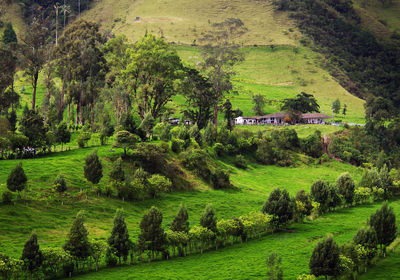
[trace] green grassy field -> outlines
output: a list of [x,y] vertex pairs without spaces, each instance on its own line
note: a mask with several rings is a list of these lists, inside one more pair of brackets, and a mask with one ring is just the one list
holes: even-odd
[[[288,232],[283,232],[264,237],[260,240],[254,240],[247,243],[238,244],[215,251],[208,252],[202,255],[198,254],[183,258],[178,258],[167,261],[103,270],[99,273],[93,273],[76,277],[75,279],[203,279],[265,279],[267,269],[264,261],[268,255],[275,251],[282,259],[282,265],[284,273],[284,279],[294,279],[300,274],[309,272],[308,263],[314,247],[327,233],[333,234],[335,241],[341,244],[350,240],[361,226],[365,225],[366,220],[381,204],[372,204],[353,208],[343,209],[319,218],[311,222],[293,225]],[[396,215],[400,216],[400,201],[395,201],[391,203],[395,210]],[[368,277],[363,279],[398,279],[396,278],[378,277],[374,278]],[[381,276],[386,274],[375,274]],[[397,269],[393,268],[393,273]]]
[[[145,210],[155,205],[163,211],[165,219],[164,225],[169,225],[175,215],[180,203],[186,203],[190,214],[190,221],[192,225],[197,224],[203,209],[208,202],[213,204],[219,218],[228,218],[259,210],[270,192],[275,188],[286,188],[293,196],[300,188],[309,191],[312,182],[319,178],[323,178],[333,182],[337,176],[344,172],[350,172],[356,181],[360,180],[361,170],[350,165],[337,162],[329,162],[318,166],[301,164],[296,167],[288,168],[273,166],[263,166],[252,162],[246,171],[235,168],[229,158],[219,162],[231,170],[231,182],[239,189],[235,190],[213,190],[199,180],[193,180],[194,186],[193,191],[185,191],[169,193],[158,199],[151,199],[130,203],[121,201],[117,199],[108,199],[90,194],[88,200],[83,196],[78,196],[79,189],[90,190],[90,186],[83,177],[84,157],[96,148],[91,147],[83,149],[78,149],[56,153],[40,158],[33,159],[0,161],[0,190],[4,191],[6,179],[10,171],[18,162],[22,162],[26,173],[29,179],[28,188],[22,195],[23,200],[17,201],[16,205],[0,205],[0,251],[9,254],[16,256],[20,254],[22,247],[32,230],[36,230],[43,246],[60,246],[64,241],[71,222],[77,212],[82,209],[88,213],[88,228],[92,238],[106,238],[111,229],[113,216],[116,209],[124,208],[127,213],[127,221],[133,238],[137,238],[139,222]],[[111,151],[109,146],[97,147],[104,166],[104,177],[99,184],[104,187],[108,182],[108,176],[111,166],[110,158],[120,155],[121,151]],[[61,199],[51,190],[55,177],[61,173],[65,176],[69,187],[68,196]],[[65,205],[60,205],[63,200]]]

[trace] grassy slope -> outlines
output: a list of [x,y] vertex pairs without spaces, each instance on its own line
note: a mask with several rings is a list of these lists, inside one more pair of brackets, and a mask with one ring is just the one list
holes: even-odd
[[[13,3],[9,5],[8,4],[6,12],[3,18],[1,19],[5,22],[11,22],[19,40],[20,40],[22,35],[26,32],[26,26],[21,13],[20,7],[17,3]],[[0,31],[1,37],[3,33],[3,29],[0,29]]]
[[[321,107],[321,112],[326,114],[331,115],[331,103],[339,97],[342,105],[345,104],[349,107],[346,116],[338,115],[338,118],[345,120],[343,121],[360,123],[364,122],[364,101],[350,94],[335,81],[330,76],[327,72],[319,67],[320,56],[306,48],[302,47],[297,48],[285,46],[274,47],[273,51],[270,47],[259,47],[245,48],[246,57],[245,61],[236,67],[235,87],[239,94],[229,96],[234,108],[239,107],[246,116],[253,116],[251,97],[254,94],[263,94],[267,99],[278,100],[294,96],[302,91],[315,95]],[[181,46],[177,48],[179,53],[185,62],[190,64],[195,65],[201,60],[200,54],[197,48]],[[267,105],[264,113],[270,113],[280,111],[276,106]],[[179,103],[183,101],[178,100]]]
[[[250,31],[241,40],[247,44],[256,44],[260,45],[273,44],[293,44],[297,34],[287,35],[287,30],[293,27],[293,21],[287,19],[286,14],[273,11],[273,7],[269,2],[265,1],[221,0],[156,0],[152,1],[134,0],[102,0],[95,3],[91,10],[85,12],[83,16],[88,19],[100,22],[105,30],[111,30],[117,34],[126,34],[129,39],[135,41],[144,35],[147,31],[156,34],[163,34],[168,41],[180,43],[190,44],[210,28],[211,23],[224,21],[227,17],[240,18]],[[136,17],[141,17],[137,21]]]
[[[290,232],[276,234],[264,237],[260,240],[254,240],[243,244],[239,244],[220,250],[167,261],[128,267],[102,270],[101,273],[95,273],[79,276],[74,279],[194,279],[264,279],[266,275],[265,258],[273,252],[277,252],[282,258],[282,265],[284,273],[284,279],[293,279],[302,273],[309,273],[308,263],[314,247],[327,233],[333,234],[336,241],[340,244],[351,240],[358,229],[365,224],[366,220],[380,205],[375,204],[347,209],[343,209],[319,218],[312,222],[293,225]],[[400,202],[396,201],[391,203],[395,210],[396,215],[400,216]],[[364,279],[398,279],[385,277],[382,270],[380,277]],[[393,274],[396,269],[392,268]]]
[[[201,182],[196,182],[195,190],[187,192],[177,192],[166,194],[160,199],[128,203],[115,199],[107,199],[90,195],[88,201],[83,196],[80,200],[76,193],[81,189],[90,189],[89,185],[83,177],[83,166],[85,154],[91,153],[94,147],[57,153],[42,158],[22,160],[23,166],[29,179],[29,191],[22,196],[33,199],[25,202],[21,201],[14,205],[0,205],[0,251],[16,256],[20,254],[22,246],[32,230],[36,230],[43,246],[60,246],[64,241],[71,222],[76,213],[81,209],[85,210],[88,214],[88,228],[92,238],[106,238],[111,230],[113,216],[116,209],[124,208],[128,215],[127,220],[131,234],[136,238],[138,231],[138,224],[145,210],[154,205],[158,206],[163,211],[165,219],[164,224],[169,225],[181,202],[186,204],[189,211],[191,224],[197,224],[204,206],[208,203],[213,203],[219,217],[229,218],[260,209],[270,191],[276,187],[285,188],[293,195],[301,188],[308,190],[315,179],[324,178],[332,182],[340,173],[349,171],[358,181],[361,175],[361,170],[350,165],[334,162],[316,166],[299,165],[298,167],[288,168],[251,164],[249,169],[245,171],[237,169],[229,164],[230,159],[220,162],[232,171],[231,181],[239,190],[218,191],[210,189]],[[69,195],[73,194],[75,198],[63,198],[64,206],[57,195],[50,190],[55,177],[62,172],[66,177],[69,188]],[[98,147],[98,153],[102,158],[104,165],[104,178],[99,184],[104,187],[108,182],[108,176],[112,162],[105,157],[119,155],[120,151],[110,152],[110,146]],[[17,164],[19,160],[0,161],[0,192],[4,191],[6,179],[11,169]]]

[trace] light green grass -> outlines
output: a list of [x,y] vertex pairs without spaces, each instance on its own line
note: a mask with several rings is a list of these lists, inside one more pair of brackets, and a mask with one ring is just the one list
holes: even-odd
[[[293,20],[289,19],[287,13],[274,11],[273,6],[270,2],[263,1],[221,0],[157,0],[153,1],[125,0],[104,0],[95,2],[91,10],[84,12],[83,17],[87,19],[101,23],[104,30],[111,30],[116,34],[124,34],[133,42],[139,39],[147,32],[162,35],[170,42],[190,44],[209,30],[212,23],[220,22],[228,18],[240,18],[249,30],[240,40],[247,45],[288,44],[294,44],[299,34],[294,26]],[[137,16],[141,19],[136,20]]]
[[[350,241],[358,229],[365,224],[368,217],[381,205],[379,203],[354,208],[342,209],[334,213],[328,214],[311,222],[291,226],[290,231],[267,236],[261,239],[224,248],[218,251],[207,252],[202,255],[198,254],[183,258],[178,258],[167,261],[103,270],[98,273],[93,273],[76,277],[75,279],[202,279],[265,279],[267,270],[265,263],[266,257],[274,251],[282,258],[282,265],[284,273],[284,279],[294,279],[300,274],[309,272],[308,263],[315,245],[328,233],[333,234],[335,241],[341,244]],[[400,201],[395,201],[390,204],[394,207],[396,215],[400,216]],[[395,279],[397,278],[378,277],[369,279]],[[392,267],[393,275],[395,275],[396,268]]]

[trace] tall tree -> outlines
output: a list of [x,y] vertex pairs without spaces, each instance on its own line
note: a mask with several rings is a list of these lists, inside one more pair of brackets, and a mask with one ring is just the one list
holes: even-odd
[[16,191],[20,192],[21,191],[25,188],[27,180],[27,177],[22,167],[22,163],[20,163],[12,170],[7,179],[7,188],[11,191],[15,192]]
[[266,260],[266,264],[268,269],[267,274],[267,279],[270,280],[283,280],[283,271],[281,267],[281,257],[277,257],[279,256],[274,252],[269,256],[268,256]]
[[274,216],[273,221],[276,227],[278,228],[292,220],[293,216],[294,205],[290,198],[289,194],[286,190],[280,191],[282,190],[278,189],[273,190],[262,208],[262,212],[269,214]]
[[231,81],[231,77],[235,74],[233,70],[234,65],[244,60],[243,54],[240,50],[240,46],[234,42],[248,30],[240,19],[230,18],[222,22],[212,24],[213,29],[209,32],[205,34],[201,40],[206,43],[202,48],[202,53],[204,61],[202,69],[207,75],[212,86],[213,96],[213,112],[213,123],[216,130],[217,126],[217,123],[219,104],[223,101],[225,96],[233,87]]
[[65,122],[61,122],[57,127],[56,134],[57,143],[61,143],[62,145],[62,151],[63,149],[63,144],[67,143],[70,141],[71,135],[70,131],[69,131],[66,123]]
[[116,162],[112,165],[112,169],[110,173],[110,179],[116,181],[120,182],[125,181],[125,174],[122,168],[122,159],[120,158],[118,158]]
[[329,185],[330,184],[325,181],[319,179],[312,184],[311,189],[311,196],[313,200],[321,204],[320,205],[320,206],[323,211],[327,209],[329,201],[330,195],[329,189]]
[[171,227],[172,231],[179,232],[184,232],[188,233],[189,229],[188,213],[186,207],[181,204],[178,212],[171,225]]
[[40,250],[39,245],[37,239],[37,235],[33,232],[30,237],[24,246],[21,259],[22,260],[24,261],[26,269],[28,270],[30,274],[32,280],[32,274],[39,269],[42,264],[43,260],[43,256],[41,251]]
[[95,184],[99,183],[99,182],[103,176],[102,167],[102,165],[97,154],[97,150],[94,150],[93,153],[86,156],[85,161],[84,172],[85,178],[93,184]]
[[312,274],[316,276],[325,276],[325,280],[329,276],[338,276],[340,273],[340,267],[339,248],[335,241],[334,241],[332,237],[328,237],[318,243],[314,249],[312,255],[310,259],[309,266]]
[[215,233],[216,233],[216,230],[217,218],[215,214],[215,212],[211,204],[208,204],[205,209],[200,219],[200,224],[201,226],[210,230]]
[[166,236],[162,227],[162,222],[163,216],[160,210],[156,207],[152,206],[150,210],[145,213],[140,223],[141,232],[138,237],[139,241],[139,246],[142,251],[146,250],[150,250],[152,253],[152,259],[154,259],[154,252],[162,252],[165,250],[166,242]]
[[353,180],[350,175],[351,174],[345,173],[340,175],[337,179],[335,183],[336,187],[337,188],[340,195],[342,195],[347,205],[351,205],[353,203],[354,197],[355,185]]
[[66,87],[70,96],[76,103],[77,108],[76,123],[84,123],[83,110],[83,106],[88,106],[90,111],[90,121],[93,126],[95,114],[94,108],[97,101],[100,90],[104,85],[105,75],[108,69],[106,65],[106,61],[101,46],[105,42],[105,38],[99,31],[99,25],[95,23],[85,21],[80,19],[66,28],[60,37],[56,51],[56,55],[59,69],[58,71],[63,83],[63,88]]
[[353,239],[354,244],[357,244],[363,246],[366,250],[367,248],[367,256],[369,260],[370,260],[376,256],[377,252],[377,246],[378,242],[377,235],[376,231],[373,228],[369,227],[368,228],[362,227],[357,232]]
[[332,111],[334,114],[338,114],[339,113],[341,108],[341,104],[339,99],[336,99],[332,104]]
[[211,118],[211,111],[213,107],[214,103],[212,86],[207,77],[203,75],[197,70],[193,68],[185,68],[185,76],[181,85],[181,89],[186,100],[184,113],[192,122],[197,124],[198,128],[201,129],[205,127]]
[[0,69],[2,69],[0,72],[0,113],[6,114],[10,106],[13,110],[15,106],[12,106],[17,104],[19,100],[19,96],[14,92],[13,88],[14,80],[14,76],[16,71],[17,63],[17,59],[15,55],[13,48],[6,45],[0,44]]
[[375,212],[375,213],[371,215],[369,222],[370,226],[374,229],[377,235],[377,240],[380,247],[380,254],[385,256],[387,252],[383,252],[383,246],[385,247],[391,244],[395,240],[397,232],[396,222],[396,218],[392,207],[389,207],[387,202],[385,202],[382,207]]
[[75,258],[77,268],[79,268],[78,263],[86,259],[90,256],[90,244],[88,240],[88,232],[84,224],[84,215],[82,211],[79,211],[74,221],[68,234],[67,240],[63,247],[63,249],[70,253],[71,256]]
[[32,104],[31,109],[35,111],[36,103],[36,97],[37,85],[39,74],[47,61],[48,56],[47,55],[50,46],[49,41],[50,32],[48,28],[48,24],[36,18],[28,25],[28,29],[25,36],[20,40],[22,41],[20,54],[21,56],[22,66],[24,64],[25,72],[30,78],[33,89],[32,98]]
[[111,235],[108,239],[108,244],[114,251],[116,255],[119,259],[120,264],[121,262],[121,257],[123,257],[124,262],[126,262],[131,246],[131,242],[129,238],[129,235],[126,223],[124,218],[124,214],[122,210],[118,209],[114,218],[114,225],[112,230]]
[[20,121],[20,131],[29,139],[28,144],[29,146],[37,148],[43,147],[45,145],[46,133],[46,129],[44,125],[44,120],[38,111],[28,109],[23,112],[23,115]]
[[10,44],[17,43],[17,36],[13,28],[12,23],[7,23],[3,32],[3,35],[2,40],[5,45]]
[[264,108],[267,102],[264,96],[260,94],[254,94],[252,97],[252,102],[254,105],[252,109],[255,113],[256,115],[260,116],[264,114]]
[[125,85],[130,92],[137,106],[137,111],[142,121],[148,111],[154,119],[160,117],[164,110],[167,103],[176,92],[177,88],[176,81],[182,77],[183,71],[181,60],[174,48],[173,48],[162,39],[149,34],[147,34],[132,47],[127,50],[127,54],[129,58],[129,62],[126,68],[122,73]]

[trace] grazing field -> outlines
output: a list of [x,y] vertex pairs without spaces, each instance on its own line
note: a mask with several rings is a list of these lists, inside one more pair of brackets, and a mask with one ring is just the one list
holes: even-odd
[[[358,183],[363,170],[352,166],[334,161],[319,165],[298,163],[298,166],[289,168],[273,166],[265,166],[250,162],[248,170],[238,169],[234,167],[230,158],[225,158],[218,162],[231,171],[231,181],[238,190],[213,190],[199,180],[193,180],[194,187],[192,191],[182,191],[165,194],[160,198],[134,202],[122,202],[121,200],[98,197],[90,192],[87,200],[84,194],[78,194],[81,189],[90,191],[90,184],[84,179],[83,172],[84,158],[96,148],[104,166],[103,172],[104,176],[99,185],[104,187],[109,182],[108,177],[111,167],[111,158],[121,155],[122,151],[113,151],[110,146],[101,146],[54,153],[44,157],[31,159],[0,161],[0,192],[4,191],[7,177],[13,167],[21,161],[28,179],[28,190],[22,193],[22,199],[16,202],[16,205],[0,205],[0,251],[15,256],[19,256],[23,245],[32,230],[36,231],[42,246],[59,246],[63,244],[70,225],[77,212],[82,209],[87,212],[87,224],[91,238],[104,239],[108,236],[112,226],[112,220],[116,209],[123,207],[127,214],[127,223],[132,236],[135,240],[139,231],[139,222],[144,212],[154,204],[164,212],[164,225],[168,227],[182,202],[187,206],[190,217],[190,223],[194,225],[199,223],[199,219],[206,204],[212,203],[215,207],[218,218],[228,218],[260,210],[268,195],[275,188],[285,188],[294,196],[299,189],[309,190],[312,183],[317,179],[322,178],[332,182],[343,172],[349,172]],[[68,197],[60,197],[51,189],[56,176],[60,173],[66,177],[68,188]]]
[[[134,266],[103,270],[99,273],[93,273],[75,277],[74,279],[180,279],[265,279],[267,270],[265,263],[266,257],[274,251],[282,258],[282,265],[284,273],[284,279],[295,279],[299,274],[309,273],[308,262],[315,246],[327,233],[331,233],[336,241],[340,244],[351,240],[358,229],[365,224],[368,218],[381,204],[371,204],[358,207],[343,209],[323,216],[313,221],[302,224],[294,224],[288,231],[266,236],[259,240],[255,240],[214,251],[187,257],[147,264],[141,264]],[[394,201],[390,203],[394,208],[396,215],[400,216],[400,201]],[[385,274],[375,274],[377,278],[360,278],[364,279],[396,279],[381,276]],[[397,269],[393,268],[393,272]]]

